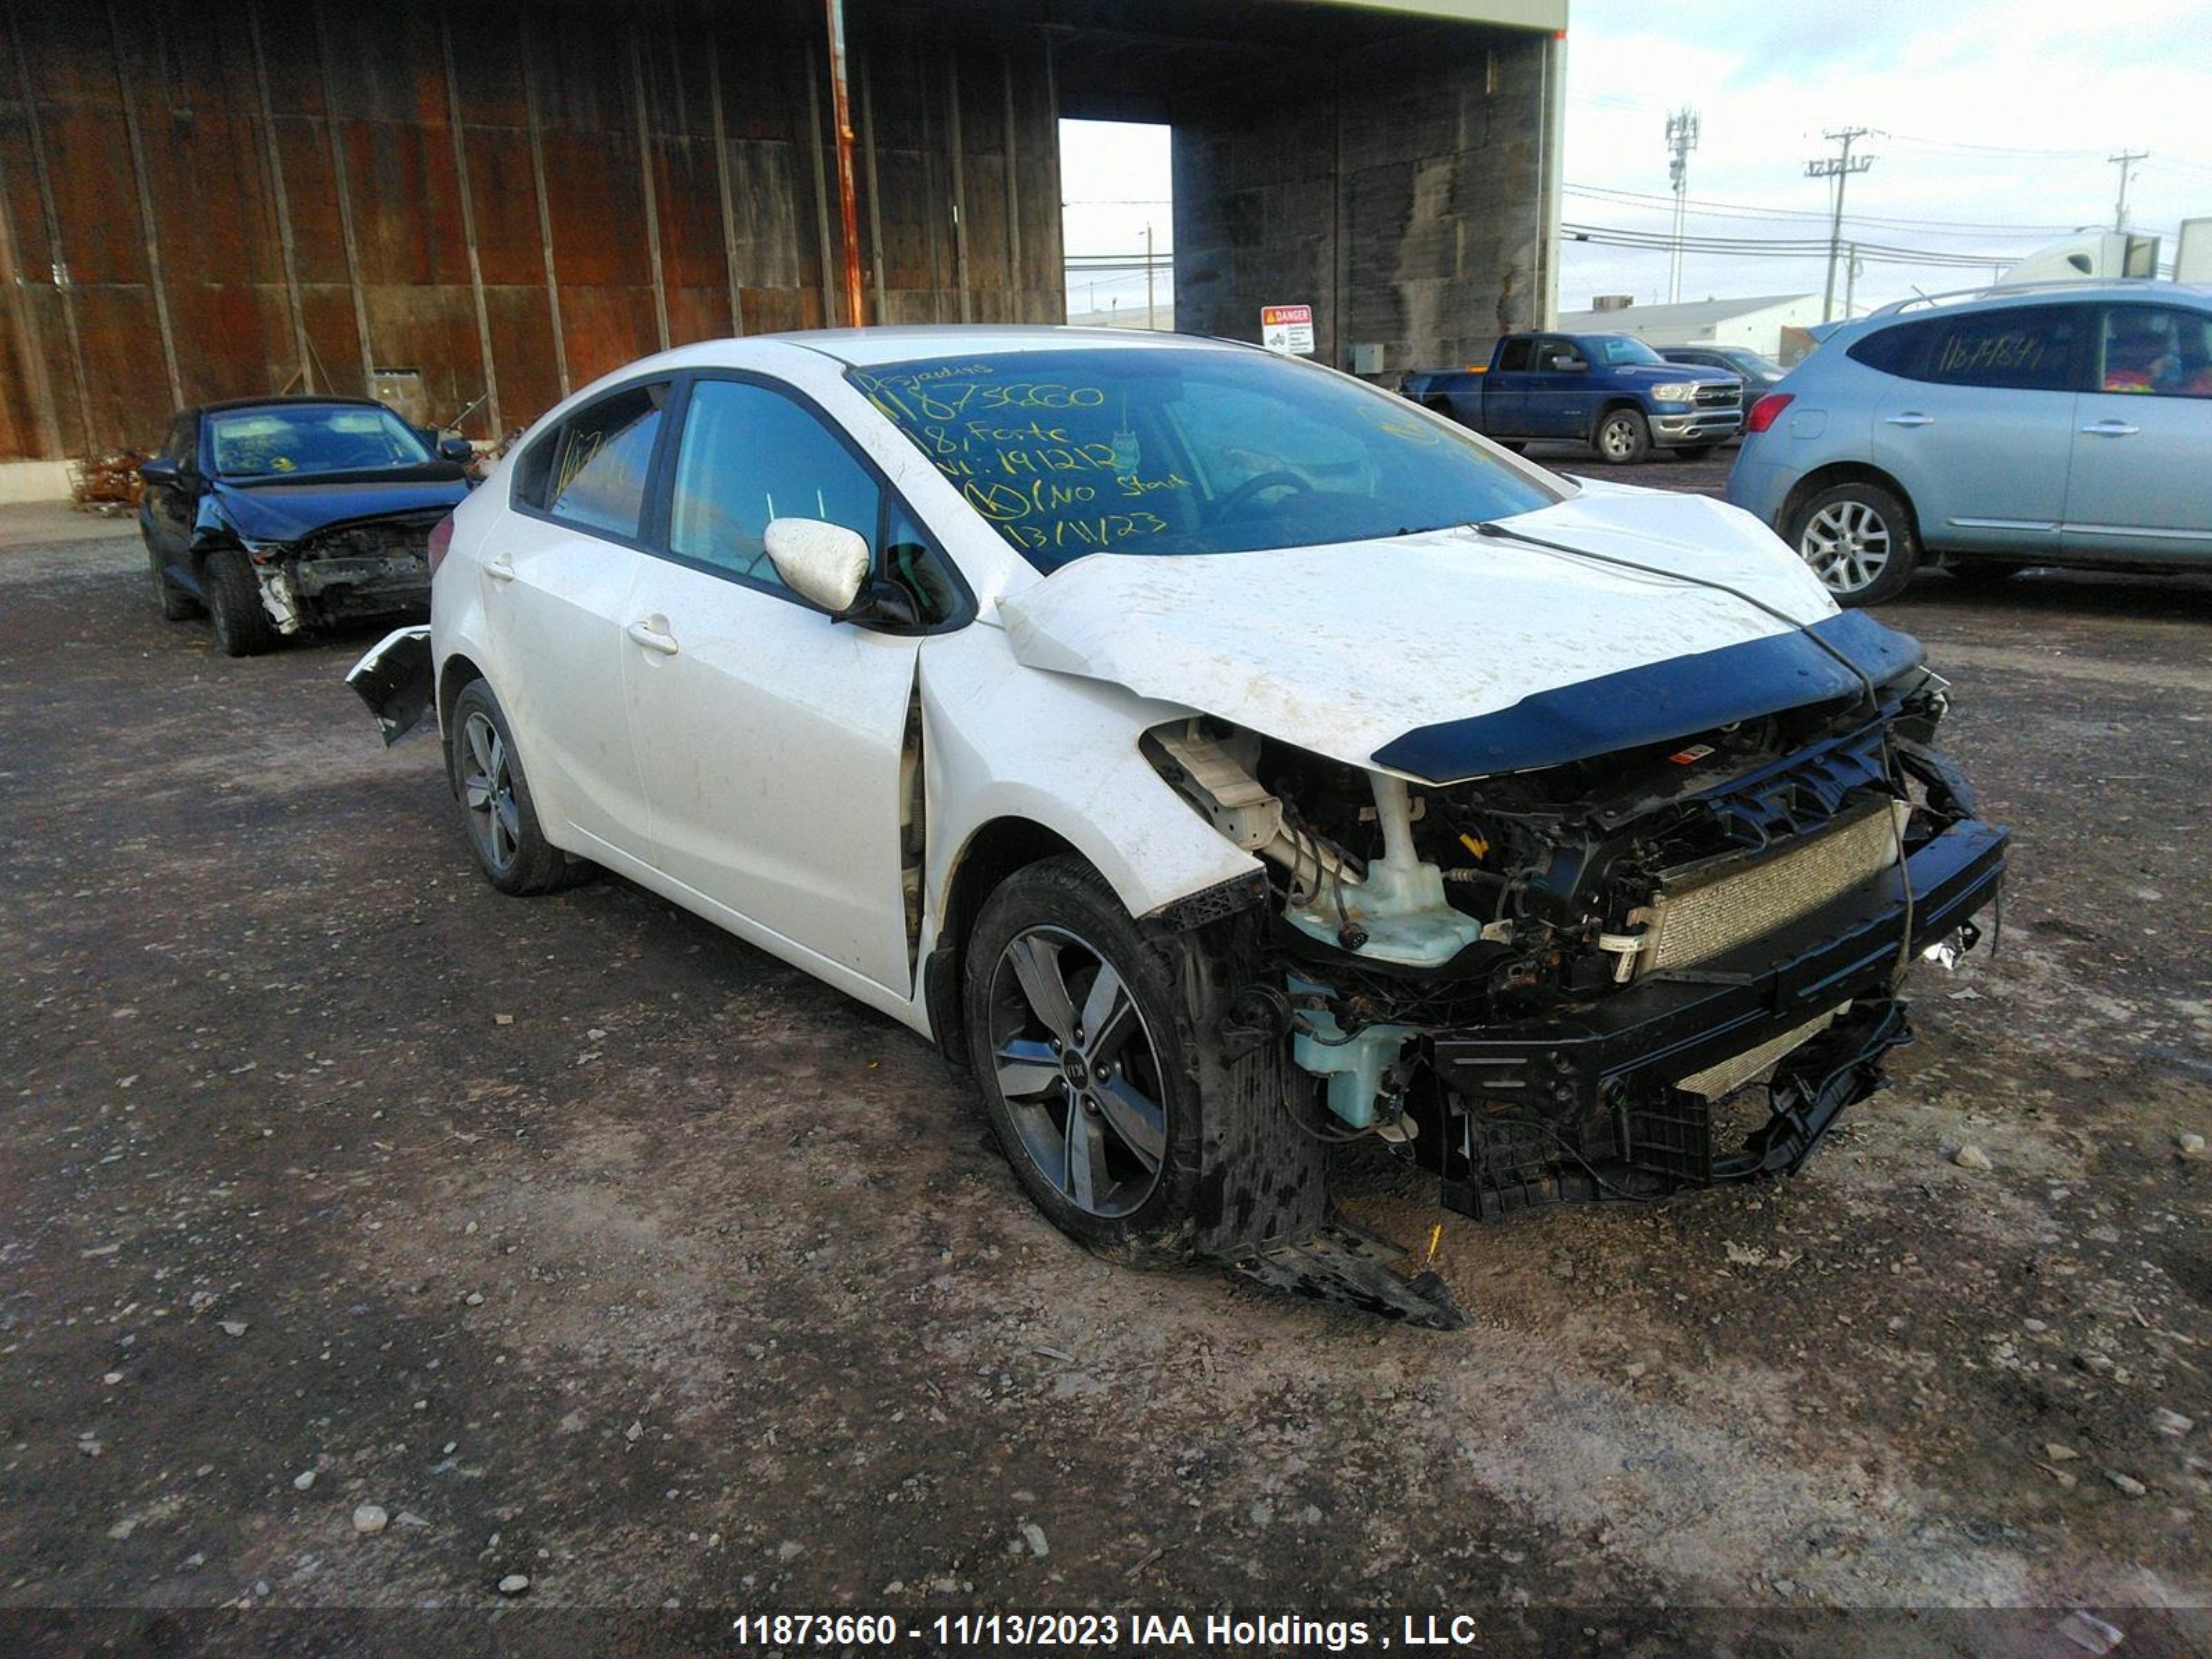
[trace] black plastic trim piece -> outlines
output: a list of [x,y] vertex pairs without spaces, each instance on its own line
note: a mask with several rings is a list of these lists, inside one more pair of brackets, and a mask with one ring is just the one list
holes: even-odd
[[1375,763],[1440,785],[1556,765],[1705,732],[1733,722],[1863,695],[1864,687],[1820,641],[1851,660],[1877,687],[1923,662],[1924,652],[1913,638],[1851,610],[1798,630],[1630,669],[1542,692],[1492,714],[1413,729],[1375,751]]

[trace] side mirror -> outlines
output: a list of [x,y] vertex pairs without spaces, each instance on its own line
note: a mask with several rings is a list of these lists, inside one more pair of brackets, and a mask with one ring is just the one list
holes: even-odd
[[437,443],[436,453],[442,459],[465,465],[474,460],[476,454],[473,444],[465,437],[457,434],[441,438]]
[[137,469],[142,480],[147,484],[173,485],[180,480],[180,465],[177,461],[165,458],[153,458],[140,463]]
[[781,517],[768,523],[764,534],[765,550],[783,582],[794,592],[837,618],[852,612],[873,563],[869,544],[854,531],[820,520]]

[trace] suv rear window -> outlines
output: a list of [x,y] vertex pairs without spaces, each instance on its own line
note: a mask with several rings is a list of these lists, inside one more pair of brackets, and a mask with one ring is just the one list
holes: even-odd
[[1856,361],[1882,372],[1930,383],[2021,390],[2071,390],[2077,383],[2076,364],[2084,310],[2076,305],[2005,308],[1925,318],[1893,325],[1851,343],[1846,353]]

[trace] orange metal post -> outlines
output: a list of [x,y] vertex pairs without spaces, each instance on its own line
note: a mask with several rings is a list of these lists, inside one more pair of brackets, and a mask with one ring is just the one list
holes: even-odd
[[843,281],[848,324],[857,327],[865,324],[861,258],[853,150],[854,139],[848,94],[842,0],[824,0],[832,91],[836,165],[842,221]]

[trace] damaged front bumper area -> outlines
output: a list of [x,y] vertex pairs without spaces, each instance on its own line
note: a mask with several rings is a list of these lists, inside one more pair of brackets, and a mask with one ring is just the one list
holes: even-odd
[[245,544],[258,583],[263,605],[278,632],[288,636],[331,623],[427,611],[429,601],[428,536],[441,514],[416,514],[399,518],[352,523],[319,532],[293,543],[249,542]]
[[[1972,919],[1998,899],[2008,835],[1978,817],[1966,778],[1932,746],[1948,693],[1905,641],[1879,639],[1881,683],[1759,713],[1715,701],[1731,686],[1702,670],[1677,677],[1671,698],[1587,700],[1550,731],[1526,714],[1480,751],[1491,771],[1412,750],[1381,768],[1352,769],[1206,719],[1154,728],[1146,740],[1160,775],[1223,834],[1264,860],[1273,912],[1267,948],[1245,985],[1243,1029],[1284,1043],[1292,1083],[1285,1133],[1376,1139],[1436,1179],[1445,1206],[1483,1220],[1551,1203],[1632,1200],[1796,1170],[1844,1110],[1882,1087],[1882,1056],[1912,1036],[1901,995],[1908,968],[1923,955],[1952,962],[1979,937]],[[1713,721],[1681,737],[1688,706]]]
[[[1844,1111],[1882,1088],[1881,1056],[1911,1038],[1905,1003],[1895,994],[1902,964],[1951,943],[1969,946],[1978,936],[1970,919],[1996,899],[2004,872],[2005,831],[1968,818],[1954,824],[1909,857],[1905,882],[1893,866],[1817,913],[1690,969],[1657,972],[1606,999],[1540,1023],[1431,1033],[1426,1043],[1436,1080],[1436,1143],[1425,1160],[1441,1177],[1444,1206],[1482,1220],[1557,1202],[1648,1199],[1680,1189],[1796,1170]],[[1727,1096],[1779,1055],[1767,1085],[1768,1112],[1729,1144]]]

